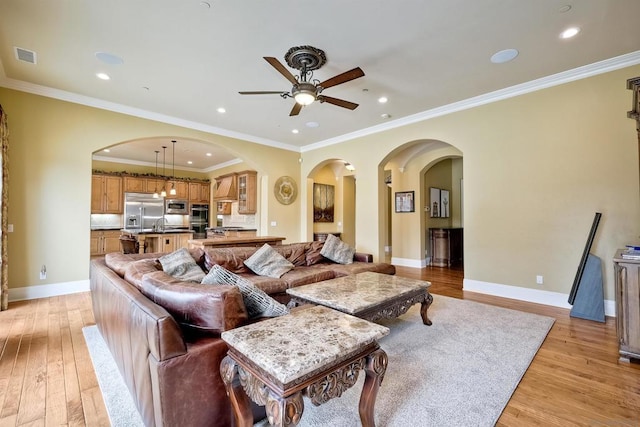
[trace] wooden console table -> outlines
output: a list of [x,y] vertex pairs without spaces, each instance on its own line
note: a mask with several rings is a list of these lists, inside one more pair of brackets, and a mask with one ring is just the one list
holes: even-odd
[[622,257],[623,250],[619,250],[614,257],[615,285],[616,297],[616,326],[619,345],[619,349],[620,361],[629,362],[631,358],[640,361],[640,260],[626,259]]
[[233,407],[237,427],[252,427],[254,422],[249,399],[265,407],[269,424],[276,426],[296,426],[304,413],[303,395],[317,406],[337,397],[356,383],[361,370],[367,372],[359,403],[359,413],[363,427],[375,427],[374,412],[375,399],[387,367],[388,357],[376,341],[389,333],[389,328],[321,306],[294,308],[290,314],[223,332],[220,337],[230,346],[227,355],[221,362],[220,371]]

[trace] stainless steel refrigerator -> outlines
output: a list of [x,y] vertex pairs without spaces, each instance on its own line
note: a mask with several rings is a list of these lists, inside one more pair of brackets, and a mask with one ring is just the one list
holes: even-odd
[[135,231],[151,231],[158,227],[163,227],[164,217],[164,199],[160,198],[156,199],[149,194],[141,193],[125,193],[125,214],[124,221],[126,230]]

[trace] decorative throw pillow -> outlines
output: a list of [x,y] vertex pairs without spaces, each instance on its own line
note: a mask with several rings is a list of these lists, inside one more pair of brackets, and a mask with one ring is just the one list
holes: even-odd
[[281,276],[295,267],[292,263],[285,258],[269,245],[265,243],[261,248],[256,251],[253,255],[244,261],[244,264],[255,273],[262,276],[266,276],[274,278],[280,278]]
[[194,259],[186,248],[182,248],[178,250],[163,256],[158,259],[161,264],[164,272],[175,278],[185,281],[188,281],[200,283],[205,275],[204,271],[199,267]]
[[353,258],[356,251],[339,238],[329,233],[320,253],[325,257],[337,263],[344,264],[349,264],[353,263]]
[[214,265],[203,279],[201,284],[207,284],[212,285],[219,284],[232,285],[238,287],[242,295],[247,312],[250,319],[261,317],[276,317],[290,313],[288,308],[274,299],[247,280],[233,273],[218,265]]

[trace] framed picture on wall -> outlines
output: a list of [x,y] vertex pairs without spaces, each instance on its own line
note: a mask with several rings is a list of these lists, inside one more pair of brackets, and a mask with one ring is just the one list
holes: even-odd
[[450,201],[449,192],[450,191],[441,189],[440,192],[440,217],[447,218],[450,216]]
[[314,222],[327,222],[331,223],[334,222],[334,186],[332,185],[314,183],[313,203],[314,215]]
[[395,192],[395,213],[410,212],[415,212],[414,191],[407,191],[405,192]]
[[435,218],[440,217],[440,207],[441,203],[440,196],[440,189],[431,187],[430,190],[430,205],[429,207],[431,212],[430,217]]

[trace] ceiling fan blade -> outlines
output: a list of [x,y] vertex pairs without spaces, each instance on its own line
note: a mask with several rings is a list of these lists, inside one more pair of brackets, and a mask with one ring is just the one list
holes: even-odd
[[356,79],[365,75],[363,71],[358,67],[335,76],[318,84],[324,89],[340,84]]
[[295,85],[298,82],[294,75],[280,62],[274,57],[262,57],[278,71],[290,82]]
[[359,104],[354,103],[344,100],[336,98],[330,97],[324,95],[320,95],[317,99],[321,102],[325,102],[338,106],[352,110],[353,110],[358,107]]
[[238,93],[244,95],[252,95],[271,94],[282,94],[286,92],[280,91],[242,91]]
[[290,116],[295,116],[299,114],[303,106],[300,104],[296,102],[295,102],[293,107],[289,115]]

